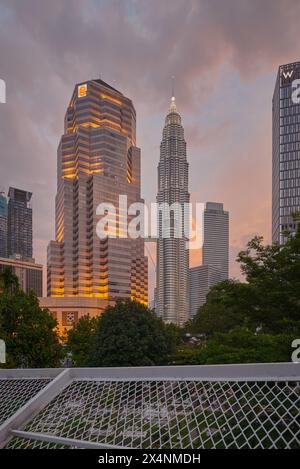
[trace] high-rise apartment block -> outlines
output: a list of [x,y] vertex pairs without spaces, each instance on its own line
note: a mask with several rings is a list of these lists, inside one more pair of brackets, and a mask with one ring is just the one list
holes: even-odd
[[8,204],[7,239],[7,256],[12,256],[17,255],[24,259],[32,259],[33,253],[32,224],[32,209],[30,204],[32,193],[27,191],[11,187],[10,186],[8,194]]
[[293,218],[292,214],[300,211],[300,105],[297,100],[293,99],[293,95],[299,87],[295,80],[300,80],[300,61],[279,66],[273,98],[273,109],[272,172],[272,238],[274,242],[283,243],[285,237],[283,232],[288,231],[292,233],[296,231],[296,224]]
[[[190,198],[188,190],[188,166],[186,154],[186,143],[184,137],[184,131],[181,121],[181,117],[176,108],[175,98],[172,97],[170,109],[166,117],[160,149],[160,159],[158,167],[158,189],[157,200],[158,204],[166,204],[168,211],[169,225],[170,229],[165,230],[164,224],[166,220],[166,214],[163,210],[159,210],[157,247],[157,280],[156,284],[157,290],[156,312],[165,322],[182,325],[188,320],[189,312],[189,289],[188,285],[189,265],[189,253],[187,247],[187,237],[184,228],[184,212],[184,204],[189,202]],[[174,210],[171,208],[174,203]],[[180,224],[178,233],[178,224]]]
[[7,204],[7,200],[3,193],[0,193],[0,257],[7,257],[7,221],[8,215]]
[[222,280],[227,280],[229,273],[229,213],[224,210],[222,203],[207,202],[205,207],[203,219],[203,265],[209,265],[215,267],[220,271]]
[[[56,225],[56,240],[49,243],[48,250],[47,292],[49,297],[57,297],[57,306],[63,314],[58,298],[69,298],[70,314],[83,301],[87,312],[89,299],[93,309],[98,308],[99,300],[107,301],[130,298],[148,304],[147,259],[144,254],[144,240],[126,237],[126,228],[123,214],[119,210],[119,195],[127,195],[127,203],[142,202],[140,182],[140,150],[136,145],[136,114],[132,101],[117,90],[100,79],[96,79],[79,84],[75,88],[65,115],[64,130],[58,149],[57,164]],[[116,208],[117,222],[117,237],[99,238],[96,231],[97,222],[102,218],[97,213],[97,208],[100,203],[112,204]]]

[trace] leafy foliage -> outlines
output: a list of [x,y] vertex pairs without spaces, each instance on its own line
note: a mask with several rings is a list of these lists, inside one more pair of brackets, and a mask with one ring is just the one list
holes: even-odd
[[[254,237],[247,245],[246,249],[239,253],[237,260],[246,279],[246,283],[230,280],[221,283],[212,288],[207,298],[206,304],[201,307],[186,329],[207,339],[193,351],[193,362],[202,363],[233,363],[291,361],[291,341],[300,336],[300,230],[294,236],[287,234],[287,242],[283,245],[275,244],[263,246],[263,237]],[[180,360],[186,360],[184,354]]]
[[0,275],[0,283],[1,287],[0,300],[0,338],[4,340],[6,344],[7,360],[5,367],[53,367],[58,366],[62,354],[57,333],[55,330],[57,323],[53,318],[48,311],[39,307],[38,299],[33,291],[28,294],[24,293],[19,287],[17,278],[12,274],[11,269],[5,269]]
[[151,311],[140,303],[129,301],[117,302],[115,306],[109,306],[98,320],[96,330],[94,348],[91,355],[91,366],[143,366],[160,365],[168,363],[169,358],[175,350],[176,340],[176,335],[173,328],[168,327]]
[[218,334],[210,341],[202,352],[201,359],[201,363],[220,363],[220,359],[224,363],[263,363],[278,362],[282,361],[286,362],[290,361],[291,353],[291,344],[294,336],[287,334],[278,334],[274,335],[261,333],[254,333],[244,328],[237,328],[226,334]]
[[88,316],[83,316],[74,326],[73,328],[68,331],[67,336],[67,349],[72,355],[72,359],[75,366],[82,367],[89,366],[90,360],[90,354],[94,347],[96,326],[97,326],[97,318],[92,318]]
[[176,346],[181,343],[183,331],[177,326],[170,324],[166,325],[156,316],[154,312],[139,303],[130,301],[120,302],[106,309],[102,316],[96,318],[82,317],[67,334],[67,350],[71,352],[74,365],[79,366],[144,366],[158,364],[166,364],[175,352]]
[[237,260],[241,265],[241,269],[245,276],[248,283],[242,283],[230,280],[223,282],[212,288],[208,296],[206,304],[201,308],[189,326],[190,330],[195,333],[202,333],[209,337],[216,333],[229,331],[238,326],[247,327],[254,332],[259,328],[265,333],[278,334],[283,332],[296,335],[300,333],[300,231],[297,235],[289,238],[285,245],[276,244],[264,246],[262,237],[256,237],[248,243],[246,250],[240,253]]

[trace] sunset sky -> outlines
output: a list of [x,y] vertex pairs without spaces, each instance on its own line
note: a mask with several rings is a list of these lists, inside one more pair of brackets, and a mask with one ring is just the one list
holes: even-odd
[[[155,201],[160,140],[171,92],[171,76],[175,75],[175,92],[178,109],[182,116],[187,144],[190,169],[190,190],[194,200],[222,202],[230,213],[230,234],[231,276],[237,277],[240,269],[233,263],[237,253],[255,233],[263,234],[269,242],[271,231],[271,135],[272,95],[279,64],[300,60],[300,0],[50,0],[0,0],[0,78],[5,80],[7,88],[7,104],[0,104],[0,133],[1,155],[0,189],[7,191],[9,184],[33,192],[34,226],[34,251],[36,260],[45,264],[47,242],[54,237],[54,200],[56,189],[56,150],[63,128],[64,113],[76,83],[99,77],[110,83],[133,100],[137,113],[137,144],[142,150],[142,194],[148,202]],[[150,262],[151,292],[153,287],[154,267]]]

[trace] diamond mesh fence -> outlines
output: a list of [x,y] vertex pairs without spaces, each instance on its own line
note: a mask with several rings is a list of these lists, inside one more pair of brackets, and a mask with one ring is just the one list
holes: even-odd
[[[90,380],[75,380],[59,394],[25,426],[24,431],[65,438],[131,448],[172,449],[199,448],[300,448],[300,384],[296,381],[289,382],[279,381],[181,381],[169,380],[153,381],[149,380],[107,381]],[[67,446],[30,440],[15,437],[5,447],[10,448],[54,448]]]
[[71,446],[60,444],[42,441],[26,439],[26,438],[15,437],[10,440],[10,442],[6,445],[6,449],[73,449],[73,447]]
[[23,378],[21,379],[0,379],[0,424],[10,417],[21,407],[33,397],[51,381],[50,379],[28,378]]

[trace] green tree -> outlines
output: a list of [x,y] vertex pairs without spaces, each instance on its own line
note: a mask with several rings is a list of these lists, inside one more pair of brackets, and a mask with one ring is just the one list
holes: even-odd
[[226,281],[212,288],[208,295],[206,304],[200,308],[194,319],[189,323],[188,328],[195,333],[204,333],[208,338],[217,333],[229,331],[238,326],[245,327],[254,332],[259,328],[265,333],[276,334],[284,333],[298,335],[300,331],[300,231],[294,236],[288,236],[287,242],[283,245],[275,244],[264,246],[262,237],[255,237],[247,244],[247,248],[239,254],[237,260],[246,279],[246,283],[241,283],[237,281]]
[[261,333],[255,333],[245,328],[236,328],[229,332],[225,333],[217,333],[212,339],[208,341],[206,345],[201,347],[198,356],[198,364],[220,364],[243,363],[259,363],[282,362],[290,362],[292,350],[291,345],[294,336],[289,334],[278,334],[274,335]]
[[82,367],[89,366],[91,352],[94,348],[95,336],[95,332],[97,324],[98,318],[92,318],[88,316],[83,316],[74,326],[74,327],[67,332],[67,350],[71,352],[73,361],[75,366]]
[[19,286],[18,278],[14,275],[11,268],[7,267],[5,267],[3,271],[0,274],[0,293],[4,292],[11,295],[17,290],[18,290]]
[[99,319],[96,328],[95,343],[91,358],[91,366],[146,366],[166,364],[175,350],[176,342],[174,331],[171,332],[157,316],[151,311],[140,303],[129,301],[117,302],[115,306],[109,306]]
[[264,246],[262,237],[256,237],[249,242],[246,250],[241,252],[238,257],[238,261],[241,265],[241,269],[245,276],[252,294],[254,295],[254,301],[252,301],[252,320],[257,324],[261,324],[265,332],[275,333],[288,332],[296,334],[300,332],[300,232],[299,228],[295,236],[287,235],[287,242],[283,245],[275,244]]
[[54,367],[59,365],[59,361],[62,355],[61,348],[56,330],[57,323],[47,310],[40,308],[38,299],[33,291],[26,295],[19,287],[17,278],[10,272],[4,271],[0,276],[1,293],[0,294],[0,338],[4,340],[6,344],[7,360],[5,367]]
[[198,334],[203,334],[208,337],[212,336],[215,332],[224,332],[229,331],[235,327],[241,325],[249,325],[251,316],[251,311],[253,300],[248,285],[232,280],[228,280],[218,284],[212,288],[207,297],[206,303],[201,307],[196,315],[186,326],[187,331]]

